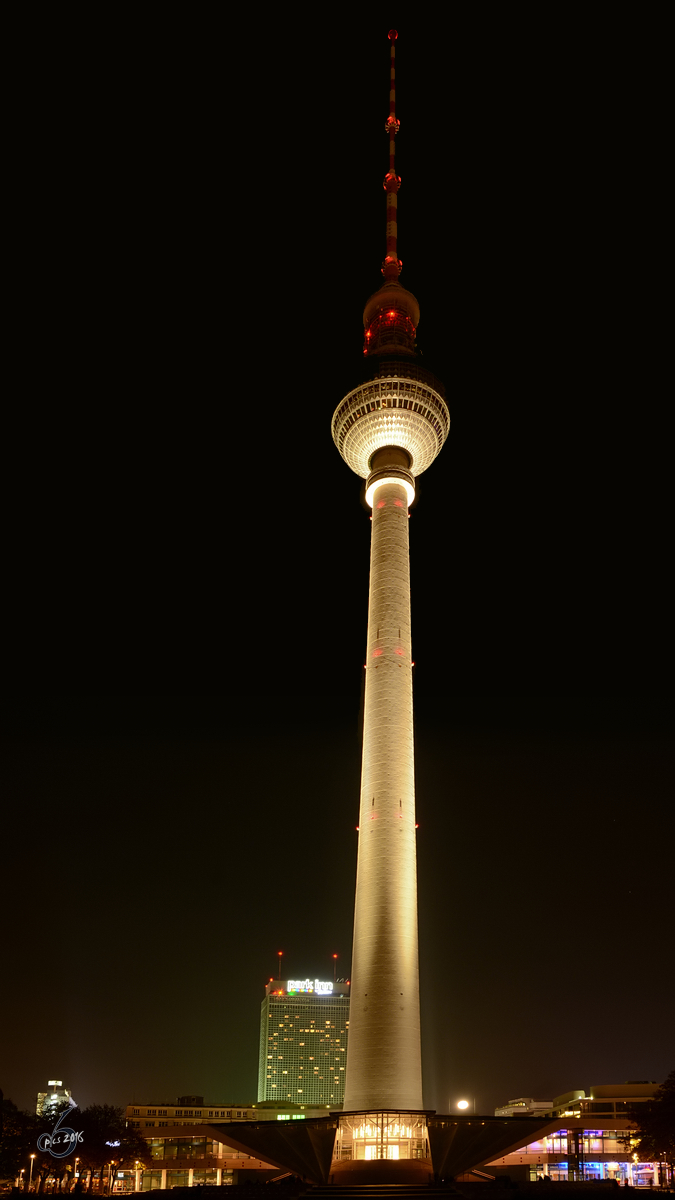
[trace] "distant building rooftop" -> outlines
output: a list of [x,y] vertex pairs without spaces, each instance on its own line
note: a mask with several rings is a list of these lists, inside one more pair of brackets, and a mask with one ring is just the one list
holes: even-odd
[[584,1089],[574,1089],[557,1096],[551,1101],[520,1097],[509,1101],[495,1109],[495,1116],[535,1115],[568,1116],[580,1117],[587,1114],[613,1116],[627,1116],[635,1104],[653,1099],[658,1087],[657,1082],[640,1080],[614,1084],[592,1085],[587,1095]]
[[527,1097],[520,1097],[509,1101],[504,1105],[495,1109],[495,1116],[539,1115],[547,1113],[551,1111],[553,1102],[550,1100],[537,1100]]

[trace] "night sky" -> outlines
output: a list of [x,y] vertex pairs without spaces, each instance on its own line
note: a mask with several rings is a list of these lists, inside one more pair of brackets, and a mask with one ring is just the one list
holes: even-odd
[[[453,426],[445,449],[421,482],[410,522],[416,722],[420,936],[425,1102],[441,1112],[464,1093],[484,1112],[518,1094],[543,1098],[595,1083],[664,1078],[674,1065],[671,718],[666,607],[667,534],[659,385],[638,290],[640,245],[632,224],[642,158],[633,78],[606,29],[529,29],[518,12],[481,10],[407,28],[401,13],[265,30],[242,16],[233,24],[94,29],[53,68],[33,133],[49,199],[36,225],[39,330],[10,438],[7,575],[17,606],[6,628],[21,671],[3,716],[3,929],[0,1087],[25,1107],[50,1078],[63,1078],[81,1104],[159,1100],[194,1091],[214,1101],[255,1099],[260,999],[282,948],[287,976],[332,977],[331,953],[350,974],[370,525],[361,487],[332,444],[329,419],[359,370],[363,302],[379,285],[384,249],[388,28],[397,24],[399,233],[402,281],[420,300],[423,360],[445,381]],[[50,30],[43,30],[31,71],[49,58]]]

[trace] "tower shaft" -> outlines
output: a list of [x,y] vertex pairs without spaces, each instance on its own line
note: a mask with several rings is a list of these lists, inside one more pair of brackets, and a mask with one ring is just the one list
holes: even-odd
[[402,481],[385,478],[372,492],[372,531],[359,844],[357,873],[345,1111],[388,1108],[422,1110],[418,948],[413,723],[408,526],[408,493]]

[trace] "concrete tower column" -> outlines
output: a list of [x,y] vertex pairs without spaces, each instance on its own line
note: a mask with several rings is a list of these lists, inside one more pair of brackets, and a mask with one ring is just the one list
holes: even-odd
[[373,510],[359,834],[349,1028],[344,1105],[338,1120],[331,1170],[332,1182],[421,1184],[433,1179],[426,1115],[423,1109],[419,994],[412,680],[408,535],[408,508],[415,494],[415,479],[433,463],[449,434],[450,418],[442,384],[418,358],[415,332],[421,316],[417,299],[398,281],[402,267],[397,248],[397,198],[400,182],[395,166],[395,141],[400,125],[395,113],[395,30],[390,30],[390,105],[385,127],[389,141],[389,169],[383,181],[387,199],[387,251],[382,267],[384,283],[365,303],[363,357],[357,385],[344,397],[333,414],[332,435],[340,454],[355,473],[366,480],[366,500]]
[[413,486],[407,480],[387,477],[386,471],[373,471],[384,479],[367,490],[373,506],[362,772],[358,854],[345,1111],[381,1108],[422,1110],[422,1096],[418,953],[413,724],[408,526],[408,505]]

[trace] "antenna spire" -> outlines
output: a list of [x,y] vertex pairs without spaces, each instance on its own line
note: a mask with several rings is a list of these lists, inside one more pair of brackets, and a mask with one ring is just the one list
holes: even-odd
[[397,195],[401,181],[395,170],[395,139],[400,127],[395,111],[395,42],[398,36],[397,31],[392,29],[388,35],[390,43],[390,96],[389,115],[384,126],[389,138],[389,169],[384,180],[384,188],[387,194],[386,225],[386,256],[382,265],[384,283],[367,301],[363,312],[364,335],[363,355],[416,355],[415,334],[420,315],[418,302],[415,297],[403,287],[399,281],[402,263],[397,254]]
[[395,114],[395,42],[397,38],[397,31],[393,29],[388,32],[391,48],[390,85],[390,96],[389,115],[384,127],[389,137],[389,168],[383,185],[387,195],[386,238],[386,254],[382,269],[385,281],[396,281],[403,266],[397,255],[397,194],[401,181],[395,171],[395,139],[400,127],[400,123]]

